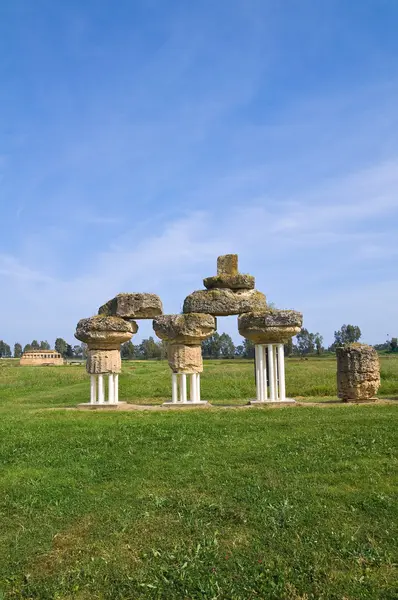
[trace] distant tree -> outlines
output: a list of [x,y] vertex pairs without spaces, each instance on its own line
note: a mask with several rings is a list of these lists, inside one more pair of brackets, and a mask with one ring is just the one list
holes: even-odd
[[20,343],[15,343],[14,346],[14,358],[19,358],[22,356],[23,350],[22,352],[22,347]]
[[216,332],[208,338],[202,342],[202,353],[204,357],[209,358],[218,359],[220,356],[221,348],[220,335]]
[[57,338],[55,342],[55,350],[64,357],[66,356],[67,348],[67,343],[64,339],[60,338]]
[[243,346],[244,350],[243,353],[243,357],[246,358],[250,359],[254,358],[255,353],[255,349],[254,344],[251,340],[245,339],[244,338]]
[[297,348],[300,355],[311,354],[315,352],[315,334],[309,332],[306,328],[302,328],[302,330],[298,333],[296,337],[297,343]]
[[41,341],[40,344],[40,349],[43,350],[50,350],[51,348],[49,343],[47,342],[49,341]]
[[64,356],[67,358],[73,358],[74,354],[72,346],[69,344],[67,344],[66,350]]
[[121,347],[121,357],[125,359],[131,359],[136,358],[137,351],[137,347],[130,341],[126,341],[128,342],[123,343]]
[[391,340],[390,345],[390,351],[393,352],[398,352],[398,339],[397,337],[393,337]]
[[31,343],[31,346],[32,350],[39,350],[40,348],[40,346],[37,340],[33,340]]
[[323,335],[322,337],[319,333],[315,333],[314,336],[314,341],[316,350],[316,354],[319,355],[324,351],[323,342]]
[[222,334],[221,334],[219,339],[220,347],[220,353],[222,358],[227,358],[229,359],[234,358],[235,354],[235,346],[233,341],[229,334],[224,333]]
[[73,346],[73,356],[78,359],[82,359],[83,357],[83,349],[81,344],[78,344]]
[[339,346],[343,346],[347,344],[358,342],[361,337],[361,332],[360,327],[348,324],[350,325],[343,325],[340,330],[334,331],[334,336],[335,340],[333,346],[335,347]]
[[293,340],[291,337],[285,345],[284,343],[284,353],[287,357],[292,355],[293,353]]
[[160,358],[161,351],[157,343],[155,342],[152,336],[147,339],[142,340],[141,344],[140,344],[138,353],[140,358],[149,359]]
[[23,353],[32,351],[32,347],[31,344],[27,344],[24,346]]
[[160,358],[163,360],[167,358],[168,354],[168,342],[164,340],[162,340],[157,343],[160,351]]
[[240,344],[241,345],[236,346],[235,349],[235,356],[239,358],[242,358],[244,354],[244,346]]
[[8,358],[11,357],[11,349],[9,345],[2,340],[0,340],[0,357],[4,358]]

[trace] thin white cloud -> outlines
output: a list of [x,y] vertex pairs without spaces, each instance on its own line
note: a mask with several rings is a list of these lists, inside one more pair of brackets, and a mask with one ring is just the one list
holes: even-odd
[[[77,319],[95,313],[99,305],[120,291],[145,291],[159,293],[164,300],[166,312],[178,312],[187,293],[202,287],[202,278],[215,272],[215,260],[218,254],[237,251],[241,257],[241,269],[255,273],[260,288],[272,295],[270,299],[287,306],[313,310],[297,287],[283,287],[300,276],[304,286],[316,289],[317,302],[323,307],[330,292],[322,285],[326,270],[322,265],[309,268],[312,253],[324,253],[328,278],[349,272],[353,262],[367,264],[369,257],[363,248],[384,247],[383,234],[376,235],[373,229],[358,231],[358,221],[371,224],[375,216],[389,218],[396,213],[398,193],[397,162],[389,162],[310,192],[306,203],[303,195],[278,204],[279,210],[268,209],[257,202],[246,204],[245,209],[235,205],[220,215],[215,211],[195,211],[165,223],[157,232],[149,235],[143,230],[139,238],[129,232],[113,242],[108,249],[96,255],[82,274],[76,262],[76,276],[62,279],[56,279],[21,262],[16,256],[0,256],[0,275],[4,281],[4,289],[8,290],[7,279],[17,283],[18,295],[11,289],[3,298],[9,317],[8,330],[10,338],[22,338],[21,325],[32,333],[26,337],[49,336],[57,331],[70,338]],[[336,314],[346,306],[348,315],[354,308],[348,304],[357,300],[353,283],[353,293],[336,295]],[[342,241],[355,246],[360,250],[346,256],[339,254]],[[373,319],[369,298],[362,297],[362,311],[369,310],[369,321]],[[306,248],[311,252],[305,255],[307,262],[292,261],[290,257],[301,257]],[[374,260],[386,258],[385,252],[370,251]],[[326,334],[333,315],[319,329]],[[285,227],[293,221],[294,228]]]

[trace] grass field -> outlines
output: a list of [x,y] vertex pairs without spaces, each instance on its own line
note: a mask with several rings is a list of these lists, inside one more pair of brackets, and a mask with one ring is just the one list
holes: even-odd
[[[333,599],[394,599],[398,598],[397,560],[397,425],[398,403],[379,405],[342,405],[297,407],[280,409],[220,410],[223,405],[242,404],[255,395],[252,363],[241,361],[206,362],[201,394],[215,406],[210,410],[94,413],[62,410],[88,400],[89,386],[83,366],[19,368],[14,361],[0,361],[0,599],[115,600],[143,598],[188,599],[228,599],[265,598],[286,600]],[[170,373],[166,362],[137,362],[125,364],[119,396],[136,404],[159,404],[170,395]],[[335,361],[326,359],[287,362],[287,395],[325,403],[335,397]],[[398,359],[383,356],[381,397],[398,398]]]

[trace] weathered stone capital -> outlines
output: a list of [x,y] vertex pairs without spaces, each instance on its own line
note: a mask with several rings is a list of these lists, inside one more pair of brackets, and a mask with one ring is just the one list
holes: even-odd
[[302,314],[296,311],[290,310],[267,309],[266,311],[260,312],[251,312],[238,316],[238,328],[241,335],[257,344],[285,343],[292,337],[300,332],[302,324]]
[[132,335],[138,331],[138,325],[134,322],[128,322],[118,317],[98,315],[93,317],[82,319],[78,322],[76,330],[75,337],[79,340],[87,343],[89,350],[93,349],[120,350],[120,345],[125,342],[131,339]]
[[160,339],[167,341],[171,344],[197,345],[214,333],[216,325],[216,321],[214,317],[208,314],[189,313],[191,314],[165,315],[156,318],[153,322],[153,327],[156,334]]

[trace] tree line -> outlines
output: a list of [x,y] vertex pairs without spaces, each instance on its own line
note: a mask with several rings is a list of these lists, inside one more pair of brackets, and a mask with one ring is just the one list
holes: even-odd
[[[359,341],[362,334],[358,326],[348,324],[343,326],[338,330],[334,332],[334,342],[328,347],[323,346],[323,336],[317,332],[313,333],[304,328],[296,337],[285,344],[285,356],[299,356],[320,355],[330,352],[335,352],[336,347]],[[254,358],[254,343],[244,338],[241,344],[236,345],[229,334],[224,333],[220,334],[216,332],[202,343],[202,353],[204,358],[221,359]],[[167,343],[163,341],[156,341],[152,336],[147,339],[142,340],[140,344],[134,344],[130,341],[123,344],[121,348],[121,355],[123,359],[145,360],[150,359],[163,359],[167,357]],[[8,344],[0,339],[0,357],[7,358],[20,358],[24,352],[38,350],[51,350],[50,344],[46,341],[40,341],[34,340],[23,347],[20,343],[15,343],[13,352]],[[53,348],[66,359],[86,359],[86,344],[70,345],[62,338],[57,338]],[[375,344],[375,349],[379,351],[398,352],[398,341],[396,336],[382,344]]]
[[[52,349],[47,340],[43,341],[34,340],[23,347],[19,342],[14,343],[13,353],[10,346],[2,340],[0,340],[0,357],[7,358],[20,358],[23,353],[40,350],[50,350]],[[54,345],[54,349],[65,358],[86,358],[86,344],[77,344],[73,346],[69,344],[62,338],[57,338]]]

